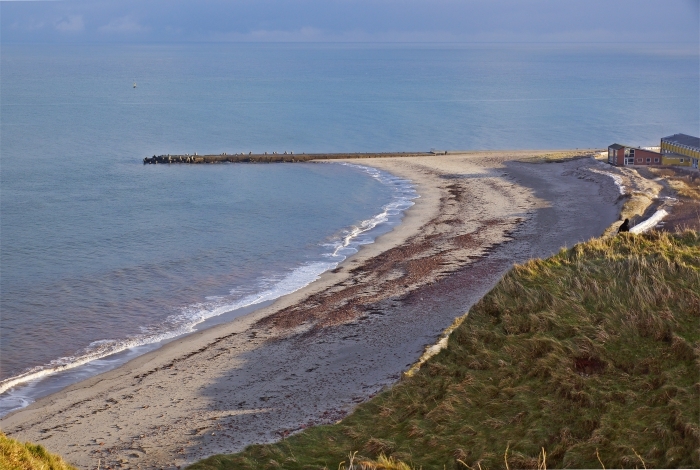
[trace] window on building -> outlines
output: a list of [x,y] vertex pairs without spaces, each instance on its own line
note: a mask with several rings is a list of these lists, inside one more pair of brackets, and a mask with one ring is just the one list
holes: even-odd
[[651,158],[647,158],[646,161],[647,163],[651,163]]
[[655,158],[654,161],[655,163],[659,163],[659,158]]
[[682,158],[678,161],[680,161],[680,163],[684,163],[684,159]]

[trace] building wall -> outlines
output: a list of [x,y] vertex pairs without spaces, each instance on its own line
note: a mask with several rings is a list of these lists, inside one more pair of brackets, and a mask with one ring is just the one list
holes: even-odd
[[662,155],[662,161],[663,165],[684,166],[691,166],[693,160],[689,157],[680,155]]
[[674,153],[693,158],[700,158],[700,149],[665,141],[662,138],[661,143],[661,153]]
[[663,156],[659,153],[647,150],[636,148],[635,151],[635,156],[634,165],[659,165],[663,164],[662,161]]
[[624,148],[619,149],[615,149],[608,147],[608,163],[617,166],[624,166]]
[[616,165],[619,166],[623,166],[624,164],[624,148],[619,149],[615,150],[616,156]]

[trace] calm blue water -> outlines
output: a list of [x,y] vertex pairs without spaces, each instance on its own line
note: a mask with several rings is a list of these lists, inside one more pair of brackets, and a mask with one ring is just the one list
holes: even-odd
[[[142,157],[165,153],[368,151],[604,147],[613,142],[656,146],[661,136],[680,132],[697,135],[700,128],[698,54],[636,46],[458,45],[376,45],[246,44],[53,46],[2,44],[0,64],[0,154],[1,278],[0,379],[12,384],[19,375],[56,369],[119,351],[136,353],[159,340],[192,330],[196,323],[228,311],[267,301],[302,286],[399,221],[413,194],[409,183],[355,166],[328,164],[141,166]],[[51,389],[44,378],[0,396],[0,413]],[[99,369],[107,356],[51,385],[55,388]],[[361,234],[347,238],[359,226]]]

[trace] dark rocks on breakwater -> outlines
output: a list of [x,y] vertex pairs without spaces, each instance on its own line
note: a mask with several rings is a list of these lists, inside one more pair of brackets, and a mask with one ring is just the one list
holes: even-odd
[[143,159],[143,164],[161,164],[184,163],[188,164],[209,163],[222,163],[226,162],[237,163],[263,163],[304,162],[313,160],[332,159],[350,159],[369,158],[425,156],[434,155],[432,152],[395,152],[393,153],[343,153],[321,154],[298,154],[288,153],[280,154],[276,153],[270,154],[231,154],[211,155],[191,155],[187,154],[183,155],[155,155]]

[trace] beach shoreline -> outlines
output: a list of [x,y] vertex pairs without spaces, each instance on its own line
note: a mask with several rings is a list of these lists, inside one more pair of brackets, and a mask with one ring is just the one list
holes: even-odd
[[[277,276],[266,267],[265,274],[223,284],[225,289],[235,289],[237,293],[227,297],[206,297],[204,302],[193,296],[183,302],[188,307],[179,307],[179,316],[171,315],[161,324],[150,324],[148,333],[127,335],[121,338],[113,332],[105,332],[88,346],[81,345],[75,346],[76,354],[55,358],[19,371],[15,368],[15,374],[0,380],[0,418],[40,398],[95,375],[109,371],[141,355],[158,348],[173,340],[233,319],[268,306],[277,299],[315,281],[321,273],[335,268],[340,262],[400,223],[407,208],[411,207],[418,195],[409,181],[370,167],[341,162],[330,162],[319,169],[319,163],[298,164],[296,168],[280,166],[270,170],[273,174],[286,173],[331,174],[348,172],[382,186],[388,197],[386,203],[370,202],[369,212],[362,214],[356,223],[339,228],[333,224],[334,233],[317,240],[313,257],[299,258],[276,270]],[[253,170],[250,165],[236,165],[217,173],[222,175]],[[194,272],[207,272],[192,265],[188,268]],[[255,170],[260,175],[268,174],[266,168]],[[240,269],[235,260],[229,270]],[[241,243],[230,235],[222,238]],[[114,287],[120,289],[129,288],[127,284]],[[156,172],[166,173],[168,169],[162,168]],[[310,233],[309,241],[313,243],[314,234]],[[186,264],[182,273],[188,276]],[[352,192],[353,185],[344,184]],[[348,218],[341,223],[348,224]],[[289,240],[283,242],[289,247]],[[302,244],[299,251],[305,250]]]
[[193,333],[137,358],[113,370],[71,386],[1,419],[0,426],[10,436],[39,443],[85,469],[101,461],[105,467],[177,467],[218,452],[234,452],[251,443],[273,441],[308,425],[338,420],[360,402],[396,380],[458,315],[463,314],[514,263],[556,252],[560,247],[598,235],[618,217],[620,194],[612,179],[586,170],[595,162],[584,160],[536,165],[513,161],[542,153],[535,151],[512,151],[352,160],[347,163],[371,166],[412,181],[420,196],[394,230],[381,236],[310,285],[276,300],[273,304],[231,322]]

